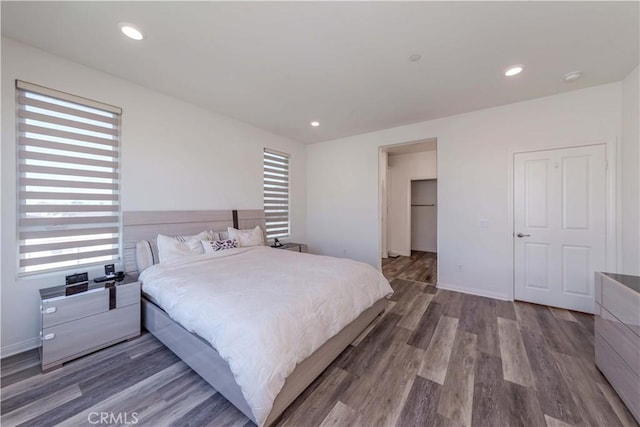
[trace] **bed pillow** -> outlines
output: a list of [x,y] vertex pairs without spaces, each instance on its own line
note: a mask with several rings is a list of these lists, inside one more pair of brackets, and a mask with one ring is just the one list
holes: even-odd
[[203,247],[200,241],[207,240],[209,236],[208,232],[203,232],[188,239],[175,239],[177,238],[162,235],[158,235],[157,239],[159,262],[165,262],[204,253]]
[[204,237],[200,240],[219,240],[220,238],[219,233],[209,230],[198,233],[198,234],[194,235],[178,235],[170,236],[174,239],[181,242],[185,242],[190,240],[197,239]]
[[136,242],[136,260],[138,272],[139,274],[148,268],[158,263],[159,263],[159,259],[157,241],[155,238],[150,240],[144,240]]
[[230,249],[239,247],[238,241],[234,239],[227,239],[225,240],[205,240],[201,241],[202,246],[204,250],[204,253],[211,253],[216,252],[222,250]]
[[260,246],[264,245],[264,236],[262,230],[259,225],[252,229],[240,230],[230,227],[228,227],[227,231],[229,235],[229,239],[234,239],[238,240],[240,248],[241,247]]
[[[136,257],[137,269],[139,274],[148,268],[160,262],[159,250],[158,249],[157,238],[147,240],[143,240],[136,242]],[[178,235],[170,236],[174,239],[181,242],[185,242],[193,239],[197,239],[204,234],[206,237],[200,240],[221,240],[219,232],[209,231],[200,232],[198,235]]]

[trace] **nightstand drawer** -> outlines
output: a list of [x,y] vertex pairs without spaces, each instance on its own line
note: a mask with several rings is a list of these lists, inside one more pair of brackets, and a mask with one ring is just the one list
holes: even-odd
[[42,365],[46,366],[52,363],[60,363],[103,346],[107,343],[114,342],[123,338],[138,335],[140,331],[140,304],[135,304],[88,317],[43,329]]
[[140,282],[135,282],[133,283],[125,284],[116,286],[116,303],[118,308],[124,307],[132,304],[141,303],[140,290]]
[[89,316],[105,312],[109,310],[109,295],[107,289],[99,289],[87,293],[79,294],[67,297],[42,301],[42,314],[43,328],[47,328],[56,325]]

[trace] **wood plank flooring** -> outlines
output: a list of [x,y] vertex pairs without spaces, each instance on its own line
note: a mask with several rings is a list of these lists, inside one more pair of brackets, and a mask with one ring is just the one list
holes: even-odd
[[400,256],[395,258],[382,258],[382,267],[383,273],[389,281],[396,278],[432,284],[437,284],[437,254],[430,252],[412,251],[409,257]]
[[[396,291],[382,316],[378,317],[286,411],[276,426],[488,426],[637,426],[635,422],[606,380],[594,366],[592,316],[523,303],[510,303],[437,289],[424,283],[394,278],[392,285]],[[102,413],[131,417],[136,414],[137,426],[249,426],[253,424],[150,334],[143,334],[140,338],[111,347],[75,361],[45,375],[39,372],[37,352],[33,351],[2,360],[1,421],[3,426],[89,425],[91,414]]]

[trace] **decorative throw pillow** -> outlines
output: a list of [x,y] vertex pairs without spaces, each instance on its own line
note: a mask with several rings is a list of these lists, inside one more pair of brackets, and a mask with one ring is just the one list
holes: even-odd
[[229,235],[229,239],[237,239],[240,247],[259,246],[264,245],[264,236],[262,230],[259,225],[252,229],[240,230],[230,227],[229,226],[227,230]]
[[205,253],[211,253],[216,252],[222,250],[230,249],[239,247],[238,241],[234,239],[228,239],[224,240],[205,240],[201,241],[201,243]]

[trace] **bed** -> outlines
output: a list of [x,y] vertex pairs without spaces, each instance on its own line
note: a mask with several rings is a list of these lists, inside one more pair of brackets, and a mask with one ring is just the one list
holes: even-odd
[[[148,330],[257,425],[272,425],[295,398],[384,310],[391,288],[378,272],[359,263],[262,247],[233,249],[178,262],[155,266],[140,275],[143,285],[143,325]],[[230,225],[244,230],[259,225],[264,230],[265,216],[262,210],[240,210],[236,211],[197,211],[125,212],[123,216],[125,269],[128,274],[137,275],[135,242],[152,238],[159,234],[196,234],[203,230],[223,231]],[[251,322],[260,326],[272,320],[269,311],[283,314],[269,331],[273,339],[260,339],[260,335],[252,336]],[[222,304],[229,292],[243,292],[242,286],[248,286],[256,283],[254,300],[242,298],[232,305]],[[290,351],[283,346],[283,363],[276,357],[282,343],[282,336],[298,337],[290,343],[302,343]],[[340,295],[339,300],[316,309],[323,292]],[[205,275],[210,275],[216,294],[210,299],[204,293]],[[230,272],[244,270],[243,277],[255,277],[255,281],[234,281]],[[245,348],[252,342],[259,342],[254,364]],[[265,284],[271,276],[277,276],[278,290],[284,297],[274,298],[273,280]],[[346,278],[324,274],[331,265]],[[353,276],[359,279],[347,288],[340,281]],[[283,322],[287,315],[294,319],[305,318],[299,325],[297,320]],[[310,279],[299,275],[308,268]],[[264,309],[256,303],[261,297],[265,302]],[[213,327],[225,318],[225,327]],[[302,289],[300,295],[295,295],[296,285]],[[191,277],[188,281],[179,282],[181,277]],[[318,312],[317,317],[303,315]],[[257,280],[260,270],[266,272]],[[201,304],[199,308],[187,304]],[[212,327],[217,333],[209,333]],[[249,265],[254,271],[248,273]]]

